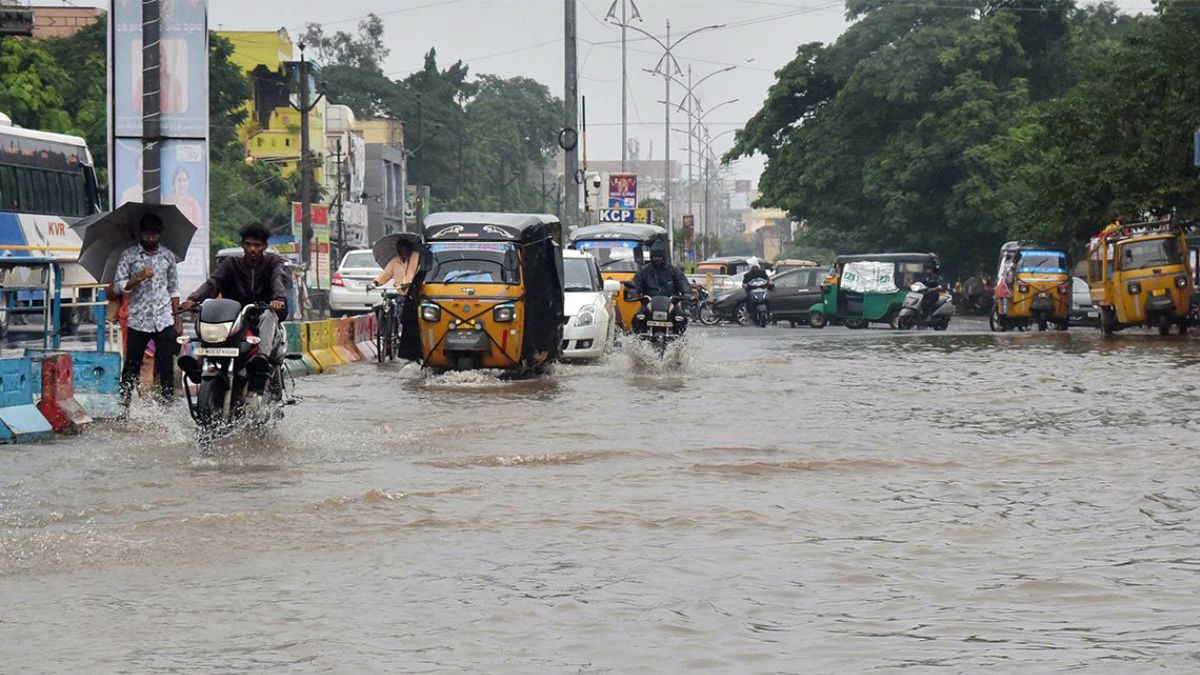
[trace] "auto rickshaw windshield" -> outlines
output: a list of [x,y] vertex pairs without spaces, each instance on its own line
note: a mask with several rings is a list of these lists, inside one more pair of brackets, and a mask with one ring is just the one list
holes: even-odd
[[1064,253],[1053,251],[1046,251],[1024,250],[1021,254],[1018,264],[1018,273],[1041,274],[1068,274],[1067,261]]
[[430,250],[433,263],[425,283],[478,283],[515,284],[520,282],[519,262],[515,245],[510,243],[467,242],[431,243]]
[[1141,269],[1164,265],[1179,264],[1182,260],[1177,239],[1173,237],[1133,241],[1120,244],[1119,269],[1123,271]]
[[586,240],[577,242],[575,246],[579,249],[591,253],[596,260],[602,272],[638,272],[639,268],[635,255],[639,242],[626,240]]

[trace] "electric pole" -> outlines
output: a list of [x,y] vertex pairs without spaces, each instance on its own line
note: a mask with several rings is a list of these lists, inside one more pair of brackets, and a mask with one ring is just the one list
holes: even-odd
[[312,267],[319,288],[319,256],[314,260],[311,249],[313,237],[312,215],[313,162],[309,134],[309,117],[312,110],[316,108],[324,94],[320,94],[310,104],[309,79],[308,74],[309,64],[305,57],[305,43],[298,43],[301,52],[299,106],[291,106],[301,114],[300,127],[300,153],[299,168],[301,175],[301,217],[302,223],[301,246],[301,259],[307,269]]
[[161,188],[161,153],[160,142],[162,138],[161,128],[160,71],[161,58],[160,47],[160,9],[158,0],[149,0],[142,3],[142,77],[143,85],[142,98],[143,120],[142,146],[143,174],[141,178],[143,187],[142,202],[150,204],[160,204]]
[[[578,122],[578,91],[576,41],[576,0],[564,0],[565,18],[565,44],[564,65],[565,73],[564,110],[564,133],[568,130],[576,130]],[[579,187],[580,181],[578,156],[575,144],[569,140],[564,144],[560,135],[560,142],[566,154],[564,163],[568,228],[579,224]]]
[[[622,63],[621,86],[621,136],[622,140],[621,167],[622,172],[627,172],[628,150],[627,117],[627,97],[628,93],[627,76],[627,30],[630,19],[642,20],[636,4],[631,0],[614,0],[605,18],[615,24],[617,4],[620,3],[621,18],[618,24],[621,28],[621,53]],[[633,12],[632,17],[627,13],[631,6]]]

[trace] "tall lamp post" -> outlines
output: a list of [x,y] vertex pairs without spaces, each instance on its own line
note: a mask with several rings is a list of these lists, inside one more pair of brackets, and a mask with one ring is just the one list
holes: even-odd
[[[627,171],[628,148],[627,119],[627,95],[628,91],[627,78],[627,64],[626,33],[631,19],[642,20],[638,9],[633,0],[614,0],[606,16],[606,20],[621,28],[621,52],[622,64],[621,87],[621,134],[622,140],[621,163],[621,172]],[[620,22],[617,21],[617,9],[620,4]],[[628,12],[632,8],[632,17]]]
[[[705,111],[693,114],[690,102],[687,111],[689,122],[689,129],[687,133],[689,141],[689,178],[688,197],[690,206],[693,186],[691,180],[691,167],[694,162],[691,151],[693,138],[701,142],[701,138],[695,132],[703,125],[707,136],[707,127],[704,123],[704,119],[717,110],[725,106],[738,102],[741,99],[735,98],[720,103]],[[705,204],[705,214],[703,230],[704,236],[708,235],[708,203],[706,197]],[[699,99],[695,99],[697,110],[700,110]],[[718,135],[725,135],[728,131]]]
[[665,121],[664,125],[665,147],[664,173],[665,185],[665,201],[667,220],[668,244],[674,255],[673,240],[673,219],[671,199],[670,154],[670,99],[671,72],[682,74],[682,70],[673,54],[673,50],[686,39],[701,32],[723,28],[724,24],[706,26],[695,29],[672,41],[670,33],[670,23],[668,19],[666,41],[632,24],[625,27],[636,31],[655,41],[664,52],[653,70],[654,74],[663,74],[665,90]]

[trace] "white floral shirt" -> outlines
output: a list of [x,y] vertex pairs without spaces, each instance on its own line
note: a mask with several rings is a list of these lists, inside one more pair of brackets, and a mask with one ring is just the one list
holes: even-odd
[[[171,299],[180,297],[177,264],[174,254],[160,247],[153,253],[145,251],[140,244],[125,250],[119,261],[114,284],[117,293],[129,294],[128,327],[143,332],[156,333],[174,324]],[[137,275],[147,266],[153,266],[154,276],[144,281],[131,291],[125,290],[128,280]]]

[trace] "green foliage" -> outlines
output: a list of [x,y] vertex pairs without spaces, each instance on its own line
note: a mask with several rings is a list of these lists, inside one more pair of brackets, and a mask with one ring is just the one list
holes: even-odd
[[807,226],[796,246],[830,249],[845,253],[872,250],[930,250],[940,252],[951,268],[973,268],[991,261],[1000,242],[1020,237],[1069,246],[1114,218],[1154,208],[1172,209],[1185,218],[1200,218],[1200,183],[1190,163],[1192,134],[1200,124],[1200,16],[1179,3],[1159,3],[1157,14],[1134,18],[1120,15],[1112,4],[1077,8],[1068,0],[976,0],[937,6],[874,0],[848,0],[846,13],[856,21],[833,45],[801,44],[795,59],[780,70],[761,110],[739,131],[728,159],[756,153],[766,156],[759,205],[783,207]]
[[63,94],[68,88],[71,78],[42,42],[29,39],[10,39],[0,41],[0,110],[6,113],[16,125],[41,130],[70,133],[78,132],[70,115],[65,108]]

